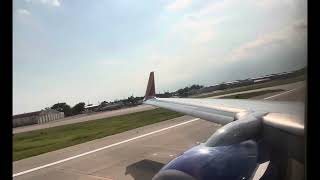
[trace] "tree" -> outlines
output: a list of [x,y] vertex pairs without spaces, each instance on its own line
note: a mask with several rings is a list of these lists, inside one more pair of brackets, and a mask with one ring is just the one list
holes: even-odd
[[180,97],[187,97],[188,95],[189,88],[187,87],[180,89],[176,92],[178,93]]
[[64,103],[57,103],[55,104],[50,108],[61,112],[64,112],[65,116],[69,116],[72,115],[71,108],[68,104]]
[[100,107],[101,105],[103,107],[107,105],[109,103],[106,101],[104,101],[100,103]]
[[81,102],[77,104],[73,107],[72,106],[71,112],[72,110],[72,115],[80,114],[80,113],[84,111],[85,107],[85,103],[83,102]]
[[199,85],[195,84],[191,86],[190,89],[199,89],[203,88],[203,85]]
[[128,97],[127,101],[132,104],[135,104],[136,100],[133,96],[133,95],[129,97]]

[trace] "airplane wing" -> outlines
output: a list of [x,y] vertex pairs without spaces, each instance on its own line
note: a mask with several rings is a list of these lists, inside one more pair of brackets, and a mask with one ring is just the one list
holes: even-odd
[[227,146],[243,142],[247,140],[254,139],[262,140],[278,152],[284,152],[285,156],[289,158],[293,158],[304,163],[304,103],[294,102],[286,102],[266,100],[249,100],[227,99],[208,99],[186,98],[157,98],[155,91],[154,72],[151,72],[150,74],[147,88],[143,103],[175,111],[224,125],[208,139],[205,145],[211,147]]

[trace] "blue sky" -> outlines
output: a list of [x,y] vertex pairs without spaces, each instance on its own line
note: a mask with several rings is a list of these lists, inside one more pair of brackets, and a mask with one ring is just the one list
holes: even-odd
[[66,102],[72,106],[79,102],[89,102],[95,104],[104,100],[110,101],[125,98],[131,95],[143,96],[149,72],[155,71],[157,91],[162,92],[179,88],[196,83],[206,85],[266,74],[294,70],[305,66],[307,55],[307,2],[303,0],[286,0],[282,1],[272,0],[205,0],[201,1],[185,0],[131,1],[91,0],[13,0],[13,114],[39,110],[59,102]]

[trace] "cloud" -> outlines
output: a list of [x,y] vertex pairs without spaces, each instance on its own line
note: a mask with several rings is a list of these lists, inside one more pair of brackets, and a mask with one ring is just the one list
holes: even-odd
[[201,44],[206,43],[214,39],[214,34],[213,30],[206,30],[208,31],[203,31],[198,34],[195,38],[194,42],[197,43]]
[[54,6],[60,6],[61,4],[59,0],[51,0],[51,4]]
[[106,60],[102,60],[98,61],[98,65],[102,65],[115,66],[121,66],[125,65],[125,62],[120,60],[114,59],[116,60],[112,59],[108,59]]
[[193,44],[197,45],[206,43],[212,41],[216,36],[215,30],[216,25],[220,24],[224,22],[229,18],[225,17],[215,17],[217,16],[200,18],[188,15],[174,25],[172,29],[172,36],[175,37],[181,37],[187,41]]
[[[211,2],[203,4],[200,8],[193,8],[189,11],[182,15],[180,19],[172,26],[170,35],[173,39],[177,38],[185,42],[185,44],[196,45],[201,45],[209,43],[217,37],[216,30],[217,25],[223,23],[228,19],[230,19],[229,14],[228,17],[224,14],[215,15],[211,13],[218,9],[223,9],[229,6],[231,2],[240,0],[223,0],[213,3]],[[185,8],[190,5],[191,5],[191,1],[176,1],[170,5],[166,8],[176,9],[180,9]]]
[[17,12],[18,14],[25,15],[30,15],[31,14],[28,10],[24,9],[18,9]]
[[172,11],[178,11],[182,9],[184,9],[191,5],[192,4],[192,0],[177,0],[167,6],[166,9]]
[[258,54],[261,49],[265,47],[270,49],[272,45],[280,45],[284,43],[286,43],[292,46],[296,45],[300,45],[301,43],[302,42],[306,40],[305,36],[307,32],[307,23],[305,19],[301,19],[293,23],[288,27],[282,29],[278,31],[265,34],[259,37],[252,41],[245,43],[232,51],[230,56],[230,60],[240,60],[250,56]]
[[302,2],[304,1],[300,0],[284,0],[280,1],[276,0],[258,0],[260,1],[253,0],[252,2],[261,7],[266,8],[273,8],[281,6],[292,7],[296,6],[297,5]]
[[232,6],[236,6],[236,3],[240,1],[238,0],[223,0],[219,1],[215,1],[211,3],[208,4],[202,8],[197,12],[196,11],[196,15],[200,17],[202,16],[209,15],[209,14],[225,10],[226,9],[231,7]]
[[61,6],[61,0],[24,0],[28,3],[40,3],[46,5],[57,7]]
[[[224,13],[222,14],[229,13],[233,13],[234,11],[235,10],[240,9],[245,6],[251,8],[258,9],[262,11],[268,11],[274,13],[274,11],[277,11],[291,13],[296,13],[302,11],[306,11],[306,0],[283,0],[281,1],[275,0],[224,0],[221,0],[217,1],[211,1],[207,3],[201,8],[192,15],[200,17],[215,14]],[[289,15],[292,16],[292,14]]]

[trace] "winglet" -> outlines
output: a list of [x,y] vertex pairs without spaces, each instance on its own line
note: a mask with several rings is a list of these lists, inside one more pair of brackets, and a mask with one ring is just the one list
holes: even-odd
[[155,87],[154,76],[154,72],[150,72],[148,83],[145,96],[144,99],[144,101],[147,100],[151,98],[155,98]]

